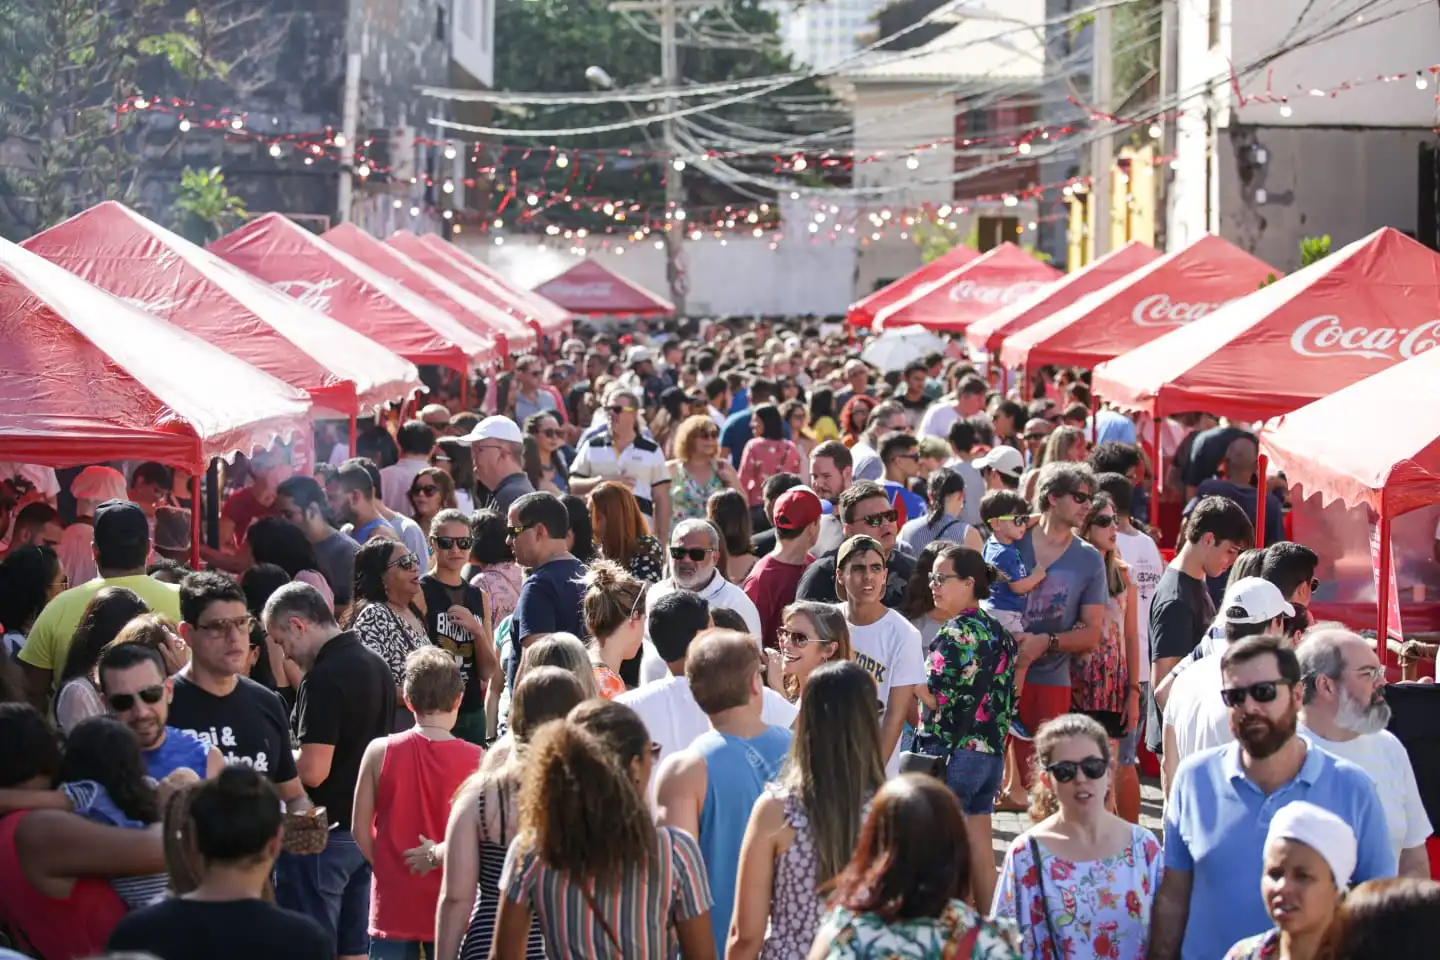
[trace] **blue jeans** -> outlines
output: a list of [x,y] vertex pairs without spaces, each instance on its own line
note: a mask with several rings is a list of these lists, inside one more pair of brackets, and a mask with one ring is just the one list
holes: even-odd
[[963,749],[953,749],[950,754],[946,774],[946,783],[958,799],[964,813],[971,816],[992,814],[994,807],[994,799],[1000,787],[1004,769],[1004,755],[989,754]]
[[[1143,712],[1140,720],[1132,731],[1120,740],[1118,755],[1118,766],[1138,766],[1138,744],[1145,725],[1145,719]],[[1150,682],[1143,682],[1141,686],[1139,701],[1142,711],[1149,698],[1151,686]]]
[[276,863],[276,901],[279,906],[301,913],[315,920],[331,935],[337,956],[364,956],[369,949],[368,920],[371,878],[371,868],[348,829],[331,829],[325,849],[319,854],[300,856],[283,852]]
[[433,960],[435,955],[433,942],[425,942],[371,938],[368,956],[370,960]]

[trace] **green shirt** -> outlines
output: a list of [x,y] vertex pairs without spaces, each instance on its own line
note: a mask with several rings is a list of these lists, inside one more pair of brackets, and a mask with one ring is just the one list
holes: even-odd
[[57,681],[66,661],[73,636],[90,601],[98,591],[107,586],[124,587],[136,593],[154,613],[165,615],[178,623],[180,619],[178,586],[160,582],[144,575],[107,578],[100,577],[62,592],[43,608],[32,627],[19,656],[21,661],[34,667],[53,671],[52,686]]

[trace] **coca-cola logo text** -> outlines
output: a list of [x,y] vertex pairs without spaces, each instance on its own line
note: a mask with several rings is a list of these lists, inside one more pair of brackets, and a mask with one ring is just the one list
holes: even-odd
[[1168,294],[1161,293],[1144,298],[1136,304],[1132,311],[1132,319],[1135,324],[1142,326],[1175,326],[1188,324],[1205,316],[1224,306],[1226,302],[1212,302],[1190,303],[1172,300]]
[[1428,321],[1412,328],[1398,329],[1391,327],[1368,328],[1361,326],[1345,327],[1337,315],[1324,315],[1312,319],[1300,325],[1292,334],[1291,347],[1298,355],[1310,357],[1355,356],[1373,359],[1396,360],[1408,359],[1435,347],[1440,340],[1440,319]]
[[272,287],[290,296],[306,306],[328,314],[333,303],[329,292],[339,286],[341,281],[332,277],[318,281],[307,281],[301,280],[279,281],[272,283]]
[[968,279],[959,282],[952,286],[948,293],[949,299],[954,302],[966,301],[990,305],[1008,305],[1037,290],[1045,284],[1038,282],[1022,282],[1004,286],[983,285]]

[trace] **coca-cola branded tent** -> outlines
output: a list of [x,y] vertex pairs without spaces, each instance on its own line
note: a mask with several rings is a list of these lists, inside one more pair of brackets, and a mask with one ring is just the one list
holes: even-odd
[[846,319],[849,324],[864,328],[872,325],[878,312],[898,302],[918,290],[943,279],[946,275],[978,258],[980,254],[969,246],[961,243],[925,265],[862,298],[850,306]]
[[535,288],[536,292],[575,314],[597,317],[650,317],[674,314],[674,305],[593,260],[587,259]]
[[571,330],[575,318],[569,311],[534,291],[515,285],[491,267],[460,248],[433,234],[427,234],[420,237],[420,241],[431,249],[444,255],[470,273],[478,275],[525,304],[532,314],[538,316],[542,329],[548,334],[563,334]]
[[1034,369],[1048,364],[1090,367],[1124,354],[1169,332],[1215,312],[1225,304],[1255,291],[1275,269],[1218,236],[1207,235],[1178,251],[1160,257],[1040,321],[1007,337],[999,352],[1006,367]]
[[413,363],[443,366],[463,373],[494,358],[495,342],[473,332],[439,308],[280,214],[267,213],[211,243],[207,248],[223,259],[270,284],[274,288],[335,319]]
[[1053,283],[1063,275],[1060,271],[1040,261],[1014,244],[1007,242],[962,266],[947,273],[934,283],[913,291],[908,295],[877,312],[873,325],[880,329],[919,325],[935,331],[959,332],[975,322]]
[[540,323],[540,312],[535,310],[521,298],[502,288],[485,277],[467,269],[456,260],[426,243],[421,237],[402,230],[385,239],[386,244],[422,266],[497,308],[503,310],[516,322],[524,325],[531,333],[531,340],[544,335],[544,328]]
[[352,415],[405,397],[422,387],[414,365],[344,325],[289,298],[223,260],[116,202],[105,202],[25,241],[22,246],[102,289],[205,340],[228,353],[309,394],[317,417]]
[[496,342],[500,357],[508,357],[512,352],[535,347],[536,336],[526,323],[510,315],[506,310],[472,294],[351,223],[342,223],[325,232],[321,238],[443,310],[473,331]]
[[1075,302],[1081,297],[1100,289],[1158,258],[1160,254],[1151,247],[1137,240],[1126,245],[972,324],[964,332],[969,349],[995,355],[1007,337],[1031,326]]

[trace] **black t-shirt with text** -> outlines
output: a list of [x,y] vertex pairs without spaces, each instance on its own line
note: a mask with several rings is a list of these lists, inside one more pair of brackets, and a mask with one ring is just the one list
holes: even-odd
[[290,728],[284,705],[279,695],[249,678],[239,676],[237,688],[225,697],[216,696],[203,689],[183,674],[174,677],[174,691],[168,719],[169,725],[191,733],[221,752],[226,764],[244,764],[275,783],[284,783],[296,779],[297,771],[291,747]]
[[352,817],[354,791],[364,750],[372,740],[387,736],[392,732],[396,703],[395,682],[384,659],[363,645],[353,633],[345,630],[326,643],[299,687],[294,717],[295,734],[302,748],[307,744],[334,746],[330,774],[322,784],[307,790],[313,803],[327,808],[329,822],[348,830]]
[[449,616],[448,611],[451,606],[462,605],[483,622],[484,598],[481,590],[465,582],[455,586],[444,583],[435,576],[427,574],[420,579],[426,606],[425,620],[427,631],[433,643],[455,656],[461,665],[465,686],[460,709],[463,714],[484,710],[484,689],[478,681],[475,670],[475,637],[464,627]]
[[[1149,656],[1152,663],[1165,658],[1183,659],[1191,654],[1199,644],[1215,617],[1216,608],[1205,581],[1191,576],[1172,564],[1166,568],[1157,585],[1151,601],[1149,625]],[[1152,695],[1147,708],[1146,744],[1152,752],[1158,752],[1163,742],[1161,716]]]
[[114,927],[107,944],[107,951],[151,955],[162,960],[334,960],[334,948],[327,933],[311,918],[258,899],[227,901],[205,901],[171,898],[128,914]]

